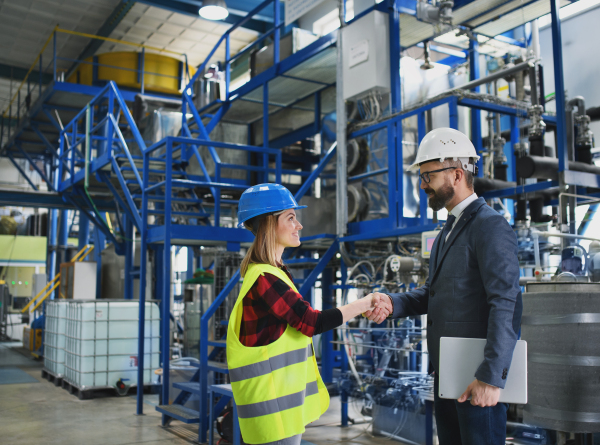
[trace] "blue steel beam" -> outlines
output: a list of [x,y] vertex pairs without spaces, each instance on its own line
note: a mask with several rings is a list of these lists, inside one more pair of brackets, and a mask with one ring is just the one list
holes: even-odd
[[40,176],[46,183],[48,187],[51,191],[55,191],[53,186],[52,184],[47,177],[45,173],[39,168],[35,162],[31,157],[26,151],[22,149],[21,145],[18,143],[14,144],[17,148],[29,162],[30,164],[33,168]]
[[551,23],[552,45],[554,70],[557,125],[557,155],[559,162],[559,173],[568,170],[568,155],[565,110],[565,88],[563,66],[562,47],[561,24],[559,12],[560,8],[560,0],[550,0],[552,21]]
[[[141,220],[142,224],[140,230],[141,237],[140,244],[140,267],[139,290],[138,340],[138,369],[137,374],[138,382],[142,382],[144,377],[144,353],[145,331],[145,307],[147,263],[147,254],[148,222],[147,224],[148,193],[145,191],[148,185],[149,167],[149,154],[143,153],[143,170],[142,179],[143,177],[141,212]],[[136,405],[136,415],[143,415],[143,385],[138,384],[137,388]]]
[[482,195],[485,199],[499,198],[516,196],[521,194],[550,189],[556,188],[558,185],[558,181],[544,181],[536,183],[527,185],[517,185],[519,186],[503,189],[490,191]]
[[199,439],[199,443],[206,443],[206,433],[208,429],[208,408],[207,404],[208,392],[208,364],[206,359],[208,356],[208,323],[216,311],[239,282],[241,277],[239,269],[231,278],[218,296],[201,317],[200,324],[200,376],[199,380],[200,384],[200,416]]
[[133,280],[132,273],[134,266],[134,230],[131,218],[125,217],[125,228],[124,239],[125,250],[124,293],[124,299],[129,300],[133,300]]
[[123,176],[119,168],[118,164],[114,158],[112,158],[111,161],[113,168],[113,170],[120,184],[129,208],[130,212],[129,211],[130,216],[133,216],[135,225],[140,231],[141,227],[141,219],[138,210],[126,184]]
[[123,208],[128,216],[133,220],[135,219],[134,213],[132,213],[136,211],[135,207],[133,210],[127,205],[125,203],[119,194],[116,188],[112,183],[108,174],[104,172],[99,172],[101,173],[97,173],[97,178],[107,186],[113,195],[116,202],[119,205]]
[[[427,231],[435,230],[440,225],[431,223],[431,224],[424,225],[418,224],[402,228],[389,228],[386,230],[380,230],[374,235],[374,231],[362,231],[362,233],[354,234],[340,238],[339,242],[349,242],[391,237],[395,237],[420,233]],[[405,218],[406,221],[409,218]]]
[[105,221],[99,218],[94,211],[87,210],[93,208],[92,202],[87,197],[84,193],[80,193],[76,187],[75,189],[76,193],[86,202],[85,206],[79,203],[68,194],[63,194],[63,197],[73,204],[77,209],[86,214],[88,218],[92,221],[115,246],[118,253],[122,251],[122,245],[114,236],[110,231],[107,226]]
[[[477,162],[477,164],[479,171],[478,176],[483,177],[483,159],[482,155],[483,149],[482,142],[481,119],[481,111],[475,108],[471,108],[471,142],[472,140],[477,153],[481,156]],[[477,41],[469,39],[469,79],[471,82],[480,78],[479,55],[479,45]],[[478,86],[470,90],[476,93],[480,90]]]
[[37,186],[33,183],[29,177],[25,172],[18,164],[15,160],[10,152],[7,152],[6,155],[12,163],[26,180],[36,192],[38,190]]
[[89,219],[81,212],[79,212],[78,232],[78,250],[84,249],[82,248],[89,243]]
[[[137,0],[142,3],[170,11],[199,18],[199,7],[201,6],[201,2],[195,2],[164,0]],[[229,16],[220,22],[235,25],[240,21],[244,19],[243,27],[247,29],[263,33],[268,30],[269,23],[261,20],[253,19],[244,20],[245,16],[239,15],[229,10]]]
[[[171,241],[170,232],[172,215],[171,214],[172,207],[171,203],[172,189],[171,181],[172,169],[172,142],[168,140],[166,146],[166,162],[165,167],[166,173],[164,217],[165,238],[163,245],[163,266],[160,272],[163,276],[161,298],[161,352],[163,373],[161,394],[163,403],[169,404],[170,376],[170,344],[171,340],[170,331],[170,320],[169,316],[170,312],[171,278]],[[166,426],[168,419],[163,413],[162,418],[162,425]]]
[[300,200],[306,193],[310,188],[314,182],[319,176],[325,167],[330,161],[332,159],[336,152],[337,143],[334,143],[330,148],[318,165],[315,169],[307,179],[298,191],[295,196],[296,201],[300,202]]
[[[32,191],[5,189],[0,189],[0,205],[7,206],[22,206],[38,208],[64,209],[77,210],[77,208],[63,199],[61,194],[54,192],[48,192],[36,190]],[[95,198],[95,203],[99,211],[106,212],[115,212],[115,205],[114,201],[103,198]]]
[[319,262],[309,275],[304,281],[299,291],[299,292],[304,298],[313,286],[319,276],[327,266],[333,257],[339,250],[339,244],[336,239],[327,250],[321,257]]

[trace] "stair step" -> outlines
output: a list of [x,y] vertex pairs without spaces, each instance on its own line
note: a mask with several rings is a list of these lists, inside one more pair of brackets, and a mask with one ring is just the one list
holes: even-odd
[[226,363],[223,363],[209,360],[207,363],[208,365],[208,370],[213,371],[224,374],[229,374],[228,368]]
[[156,410],[161,413],[187,424],[199,423],[199,413],[198,411],[179,405],[174,404],[170,405],[162,405],[156,406]]
[[[152,174],[166,175],[166,170],[162,169],[161,170],[153,169],[149,169],[149,173]],[[185,172],[172,170],[172,175],[177,176],[184,177],[188,175]],[[131,173],[135,170],[132,167],[129,166],[127,167],[120,168],[123,173]],[[135,169],[140,173],[142,173],[142,169]]]
[[[182,216],[198,218],[207,218],[210,216],[208,213],[200,212],[182,212],[172,211],[170,216]],[[166,211],[162,210],[150,210],[150,209],[146,211],[148,214],[157,215],[164,215]]]
[[[173,202],[178,202],[194,204],[200,204],[204,201],[200,198],[192,198],[172,197],[171,200]],[[148,201],[165,201],[165,196],[163,195],[148,195]],[[135,194],[131,196],[135,200],[141,200],[143,195],[139,194]]]
[[[192,181],[177,179],[178,182],[172,183],[171,186],[172,190],[185,190],[196,187]],[[137,180],[125,180],[126,185],[130,185],[139,186]],[[147,185],[149,187],[159,183],[156,181],[149,181]],[[162,182],[164,181],[159,181]]]
[[173,383],[173,387],[180,389],[185,392],[200,395],[200,390],[201,390],[199,382],[176,382],[178,383]]

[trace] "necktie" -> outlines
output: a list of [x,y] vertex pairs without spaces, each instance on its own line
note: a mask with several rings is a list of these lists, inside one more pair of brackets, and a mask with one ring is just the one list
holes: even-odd
[[451,230],[456,219],[456,218],[453,214],[449,215],[446,223],[444,227],[442,232],[441,245],[443,247],[446,241],[446,239],[448,235]]

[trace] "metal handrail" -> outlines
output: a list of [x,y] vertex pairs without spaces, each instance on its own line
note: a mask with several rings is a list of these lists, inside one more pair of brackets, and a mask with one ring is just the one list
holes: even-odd
[[[190,80],[183,91],[190,89],[204,70],[214,54],[222,43],[225,40],[229,41],[229,37],[232,32],[239,27],[243,26],[247,21],[251,20],[253,16],[257,14],[271,3],[275,3],[279,4],[279,0],[265,0],[251,11],[243,18],[239,21],[231,26],[221,37],[211,51],[202,64],[198,66],[198,70]],[[273,28],[265,33],[267,36],[279,30],[280,24],[276,21]],[[262,35],[260,38],[253,42],[243,50],[245,51],[264,40]],[[232,60],[227,52],[226,57],[228,67]],[[228,84],[230,79],[226,79],[227,84],[225,88],[229,91]],[[277,47],[279,43],[279,35],[276,35]],[[274,53],[274,57],[278,58],[279,54]]]
[[40,51],[32,64],[29,69],[27,73],[8,105],[4,113],[3,112],[3,117],[7,117],[10,109],[14,101],[17,97],[20,90],[27,80],[28,80],[29,76],[38,62],[42,54],[52,39],[56,30],[58,29],[58,24],[53,30]]
[[[85,141],[85,134],[78,140],[77,125],[80,120],[84,119],[88,109],[92,109],[97,104],[104,101],[107,97],[110,105],[107,115],[98,122],[94,127],[90,129],[90,134],[99,129],[105,121],[110,125],[108,137],[95,137],[94,140],[115,140],[119,142],[122,150],[133,170],[141,188],[142,182],[132,157],[114,114],[118,115],[123,114],[133,134],[135,140],[142,152],[146,151],[146,145],[125,102],[116,85],[113,81],[110,81],[68,124],[64,127],[60,134],[61,145],[65,135],[69,141],[67,149],[61,149],[60,157],[64,158],[70,150],[74,150],[77,146]],[[71,170],[75,165],[75,157],[71,155]],[[113,106],[115,100],[118,105],[118,111],[116,114]],[[112,150],[112,143],[107,149]],[[84,157],[80,151],[80,156]],[[72,136],[73,140],[69,137]]]
[[[57,57],[56,50],[56,34],[59,33],[87,38],[126,45],[141,49],[143,53],[147,50],[161,53],[165,53],[183,57],[185,65],[185,78],[190,79],[188,58],[186,53],[169,50],[149,45],[143,44],[101,36],[64,29],[56,25],[50,34],[16,91],[2,115],[3,118],[8,118],[14,102],[18,98],[22,88],[28,81],[31,74],[38,63],[40,64],[40,73],[39,86],[41,95],[42,80],[41,75],[53,64],[53,80],[57,81],[57,75],[56,62],[58,59],[65,60],[71,60],[71,59]],[[53,58],[44,68],[41,61],[42,55],[52,40],[54,39]],[[145,72],[143,69],[134,70],[122,68],[129,71],[137,71],[142,73],[142,85]],[[82,60],[72,60],[79,64],[84,63],[89,63]],[[160,76],[167,76],[159,73],[148,73]],[[17,115],[17,120],[21,117]]]

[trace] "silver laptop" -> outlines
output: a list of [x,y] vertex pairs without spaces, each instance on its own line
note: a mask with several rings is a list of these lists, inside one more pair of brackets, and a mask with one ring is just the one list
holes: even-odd
[[[447,399],[458,399],[475,379],[474,375],[484,358],[484,350],[486,343],[486,339],[459,338],[453,337],[441,337],[440,344],[439,397]],[[527,404],[527,345],[526,341],[518,340],[513,355],[511,366],[507,376],[505,388],[501,390],[499,402],[506,403]]]

